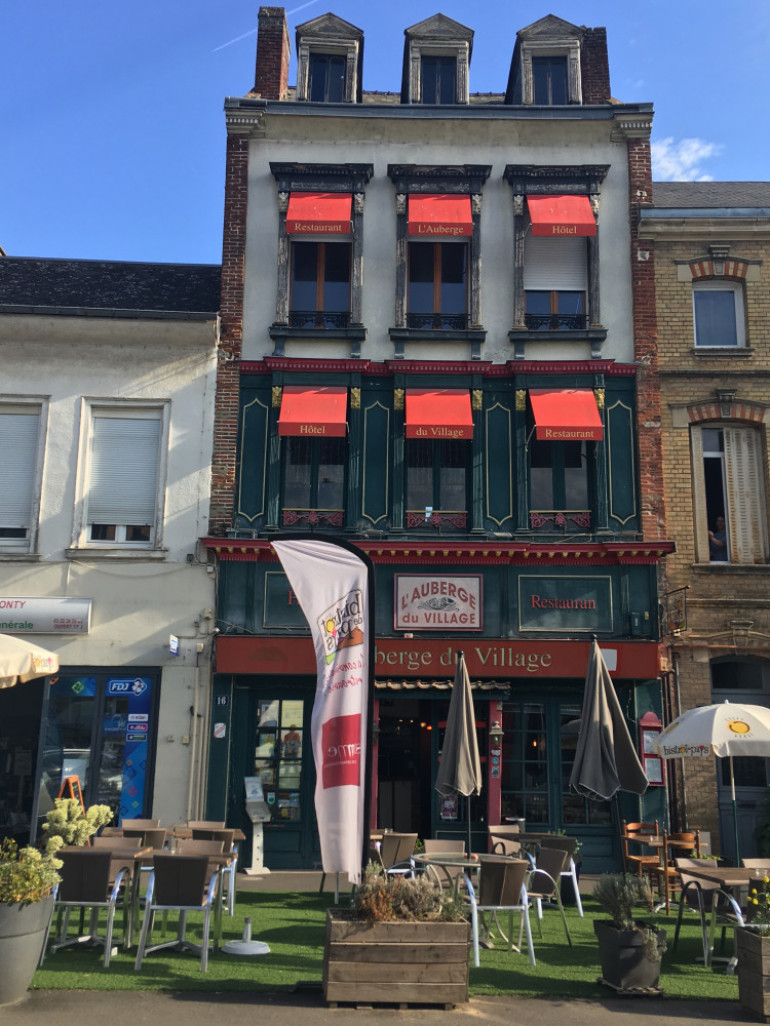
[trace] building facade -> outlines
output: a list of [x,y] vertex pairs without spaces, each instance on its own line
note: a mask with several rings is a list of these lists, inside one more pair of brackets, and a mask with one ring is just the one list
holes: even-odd
[[110,804],[118,819],[152,814],[170,824],[199,814],[203,801],[216,577],[197,541],[207,530],[217,354],[220,270],[212,267],[4,257],[0,258],[0,348],[3,370],[0,392],[0,461],[5,482],[0,499],[0,631],[31,638],[60,656],[57,676],[0,691],[0,831],[25,839],[50,807],[66,776],[78,776],[86,803]]
[[[508,81],[492,96],[471,93],[472,30],[440,14],[406,30],[400,91],[372,93],[362,91],[363,31],[329,13],[296,28],[296,86],[289,86],[290,42],[283,8],[260,9],[255,88],[225,104],[228,138],[221,311],[223,352],[218,375],[209,549],[219,566],[217,661],[212,708],[207,814],[245,827],[244,780],[259,776],[272,817],[265,827],[265,861],[271,867],[312,866],[318,859],[309,732],[316,668],[306,623],[270,546],[269,536],[299,531],[341,535],[370,555],[377,573],[373,825],[439,836],[465,832],[464,809],[433,790],[456,650],[464,650],[473,682],[486,785],[471,807],[475,847],[486,847],[486,824],[521,816],[533,829],[564,829],[582,836],[586,867],[618,854],[610,806],[570,795],[568,785],[591,635],[598,635],[633,732],[644,715],[660,716],[658,576],[671,544],[666,540],[660,443],[652,252],[636,235],[640,209],[652,202],[649,142],[652,106],[612,99],[605,32],[547,17],[516,33]],[[662,815],[665,805],[651,759],[649,794],[622,807],[628,819]]]
[[[654,184],[654,206],[642,212],[639,234],[655,248],[663,449],[669,531],[678,549],[668,560],[665,604],[670,667],[667,679],[670,714],[699,705],[725,701],[769,705],[770,621],[767,496],[768,478],[767,410],[770,399],[770,352],[767,328],[770,306],[766,264],[770,253],[770,187],[767,183],[703,182]],[[732,858],[735,850],[728,761],[688,759],[668,764],[673,818],[711,831],[714,850]],[[741,856],[757,854],[756,829],[766,821],[767,759],[747,758],[734,760]]]

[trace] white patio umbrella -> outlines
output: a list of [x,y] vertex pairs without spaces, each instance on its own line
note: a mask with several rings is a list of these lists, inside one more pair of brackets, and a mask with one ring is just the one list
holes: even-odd
[[464,795],[467,799],[466,811],[467,821],[467,854],[471,855],[471,822],[470,795],[481,793],[482,777],[475,723],[475,714],[470,681],[463,652],[459,651],[457,655],[457,663],[438,772],[435,787],[438,793],[444,795]]
[[652,748],[664,759],[683,757],[707,758],[713,756],[728,758],[734,826],[736,864],[740,863],[737,810],[732,757],[749,756],[770,757],[770,709],[760,706],[726,702],[686,710],[663,730]]
[[53,653],[39,645],[11,635],[0,634],[0,688],[7,688],[43,676],[57,672],[59,668],[59,659],[57,654]]

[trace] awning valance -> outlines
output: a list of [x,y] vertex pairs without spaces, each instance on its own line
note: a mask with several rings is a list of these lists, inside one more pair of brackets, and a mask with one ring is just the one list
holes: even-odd
[[470,195],[436,194],[424,195],[410,194],[408,198],[408,234],[427,238],[444,237],[471,236],[473,231]]
[[561,195],[559,196],[527,196],[527,203],[532,223],[532,236],[596,236],[596,223],[588,195]]
[[286,221],[286,230],[288,234],[351,234],[352,194],[320,192],[315,193],[299,192],[291,192],[289,199]]
[[468,439],[473,438],[473,423],[469,390],[451,389],[406,389],[406,422],[405,437],[425,440]]
[[536,425],[536,438],[540,440],[555,441],[591,440],[600,442],[603,438],[603,426],[593,391],[588,389],[530,389],[529,394]]
[[322,387],[286,386],[283,390],[279,419],[278,432],[281,436],[327,437],[344,437],[346,432],[347,388],[341,387]]

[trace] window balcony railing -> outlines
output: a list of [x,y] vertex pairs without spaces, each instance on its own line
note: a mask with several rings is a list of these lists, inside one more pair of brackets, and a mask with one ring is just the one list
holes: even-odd
[[290,509],[284,508],[282,512],[283,527],[294,527],[300,525],[311,527],[342,527],[344,523],[344,510]]
[[588,319],[586,314],[536,314],[526,313],[525,322],[528,329],[533,331],[550,330],[586,330],[588,325]]
[[455,530],[465,530],[467,523],[467,513],[463,511],[435,511],[428,513],[424,510],[406,510],[406,525],[407,529],[427,528],[440,531],[443,527]]
[[350,323],[350,311],[342,311],[292,310],[289,314],[289,327],[294,328],[331,329],[346,329]]
[[578,510],[576,511],[530,511],[530,525],[533,530],[542,529],[551,526],[565,532],[571,529],[590,530],[591,526],[591,510]]
[[407,327],[411,329],[446,330],[467,330],[468,324],[468,314],[415,313],[407,313]]

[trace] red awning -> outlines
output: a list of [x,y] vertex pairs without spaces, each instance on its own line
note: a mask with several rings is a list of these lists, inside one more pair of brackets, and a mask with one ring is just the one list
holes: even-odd
[[348,193],[321,193],[291,192],[289,200],[286,221],[287,234],[350,234],[351,228],[352,194]]
[[429,238],[435,236],[446,237],[471,236],[473,231],[470,195],[415,195],[408,196],[408,234]]
[[593,391],[586,389],[530,389],[529,393],[536,426],[536,439],[555,441],[584,440],[602,441],[603,437],[603,427]]
[[563,195],[561,196],[527,196],[527,203],[532,223],[532,236],[596,236],[596,224],[588,195]]
[[429,440],[458,439],[471,439],[473,435],[473,423],[469,391],[450,389],[406,389],[406,424],[405,437]]
[[347,388],[341,387],[320,387],[286,386],[283,390],[279,419],[278,432],[280,436],[331,437],[344,437],[346,432]]

